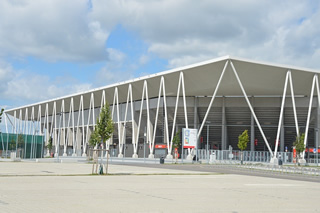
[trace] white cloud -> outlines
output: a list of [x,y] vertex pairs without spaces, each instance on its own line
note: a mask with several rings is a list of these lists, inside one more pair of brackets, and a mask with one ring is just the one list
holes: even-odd
[[90,15],[91,19],[99,21],[104,29],[110,29],[111,23],[120,23],[128,29],[138,33],[150,46],[149,51],[169,60],[169,67],[185,65],[196,61],[224,55],[232,55],[250,58],[320,68],[319,60],[313,60],[318,54],[320,47],[319,35],[320,31],[319,2],[291,0],[281,1],[259,1],[249,0],[228,2],[216,0],[195,2],[191,0],[153,0],[143,1],[139,0],[105,1],[92,0],[93,7]]
[[135,77],[133,72],[129,71],[117,70],[116,71],[111,68],[108,67],[110,66],[105,66],[98,71],[97,75],[96,84],[99,86],[103,86],[108,85],[114,83],[116,83],[131,79]]
[[[114,50],[105,47],[109,35],[112,30],[118,24],[140,35],[141,39],[149,44],[149,51],[167,59],[170,67],[183,65],[200,60],[216,57],[225,54],[284,63],[291,63],[305,66],[320,67],[318,60],[313,60],[318,54],[320,45],[319,36],[320,31],[319,24],[319,1],[310,1],[288,0],[283,1],[255,0],[231,1],[227,2],[215,0],[195,2],[191,0],[150,0],[146,1],[136,0],[112,0],[106,1],[94,0],[90,1],[86,0],[53,0],[13,1],[5,0],[0,2],[0,56],[12,55],[16,57],[33,56],[50,61],[62,60],[67,61],[94,62],[112,60]],[[140,62],[142,65],[146,58],[140,58]]]
[[51,61],[63,60],[68,61],[93,62],[106,60],[108,55],[105,49],[105,43],[108,36],[108,31],[101,29],[99,21],[91,21],[88,17],[89,10],[87,0],[72,0],[68,1],[60,0],[34,0],[30,1],[26,0],[16,1],[5,0],[0,2],[0,45],[1,51],[0,55],[5,56],[12,55],[18,57],[32,56]]
[[109,58],[111,62],[120,63],[122,63],[126,56],[125,55],[125,54],[120,51],[113,48],[108,48],[107,51],[109,55]]
[[107,50],[109,54],[110,58],[110,59],[96,74],[95,84],[98,86],[103,86],[123,81],[134,78],[134,69],[123,66],[127,56],[125,54],[118,50],[112,48],[108,48]]
[[88,83],[80,83],[72,77],[63,77],[55,79],[51,79],[47,76],[23,71],[24,70],[13,70],[9,64],[0,63],[0,94],[2,101],[6,100],[10,100],[14,103],[20,104],[24,104],[46,100],[87,90],[92,88],[92,85]]
[[141,55],[139,59],[139,63],[142,65],[143,65],[149,62],[150,58],[150,56],[143,54],[145,55]]
[[9,64],[0,61],[0,95],[2,90],[3,92],[8,86],[8,82],[12,80],[14,76],[14,74],[12,70],[12,68]]
[[50,79],[46,76],[34,74],[29,77],[24,76],[26,75],[18,76],[9,82],[8,83],[8,87],[4,94],[5,97],[17,100],[21,99],[24,101],[32,102],[48,100],[49,99],[58,97],[83,91],[91,89],[91,84],[84,83],[80,83],[76,84],[72,83],[66,84],[61,82],[56,83]]

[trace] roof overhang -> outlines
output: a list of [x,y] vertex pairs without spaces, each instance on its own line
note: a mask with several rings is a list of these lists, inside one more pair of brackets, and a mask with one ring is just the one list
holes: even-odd
[[[83,96],[84,102],[84,109],[89,108],[91,94],[93,93],[95,97],[94,102],[94,106],[100,106],[102,94],[102,91],[105,90],[107,101],[112,105],[115,88],[118,87],[119,97],[119,102],[126,102],[128,89],[129,85],[132,85],[133,100],[141,100],[144,80],[148,81],[148,92],[149,98],[153,98],[158,97],[161,78],[163,76],[165,80],[165,84],[166,96],[176,96],[180,72],[184,72],[184,80],[186,96],[212,96],[222,72],[224,66],[227,61],[232,61],[246,92],[248,96],[282,96],[287,71],[291,70],[295,95],[310,96],[312,80],[314,75],[320,71],[309,69],[296,67],[249,60],[236,57],[225,56],[219,58],[162,72],[138,78],[83,92],[41,102],[12,109],[5,110],[5,113],[13,115],[16,110],[18,114],[21,109],[23,115],[28,108],[28,115],[34,106],[34,116],[37,117],[39,105],[41,108],[41,112],[43,116],[48,103],[49,115],[51,114],[54,102],[56,102],[57,111],[60,111],[62,100],[65,102],[65,106],[69,106],[72,97],[73,98],[75,111],[79,110],[80,97]],[[234,73],[229,62],[217,94],[219,96],[239,96],[243,95]],[[65,112],[69,112],[69,107],[65,107]]]

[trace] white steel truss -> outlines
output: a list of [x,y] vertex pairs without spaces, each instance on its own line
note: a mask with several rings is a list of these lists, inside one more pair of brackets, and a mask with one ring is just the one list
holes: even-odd
[[[126,104],[125,115],[123,123],[123,127],[120,130],[118,134],[121,135],[121,140],[119,140],[119,152],[118,157],[122,158],[123,156],[123,154],[122,154],[125,141],[125,135],[124,135],[126,130],[127,116],[129,99],[130,95],[131,87],[131,83],[128,88],[128,91]],[[132,103],[132,100],[131,101]],[[101,108],[102,110],[102,107]]]
[[273,153],[270,147],[267,139],[262,129],[259,121],[256,116],[252,106],[249,99],[243,86],[236,70],[231,60],[230,62],[231,66],[234,73],[241,89],[244,96],[246,100],[253,117],[258,127],[266,145],[269,151],[271,156],[273,156]]
[[[187,106],[185,94],[184,76],[183,72],[180,72],[179,80],[178,85],[176,102],[174,115],[173,122],[171,138],[170,143],[167,148],[168,148],[168,153],[170,154],[172,153],[172,149],[173,141],[175,130],[177,113],[179,100],[180,95],[181,85],[182,85],[183,103],[184,108],[185,124],[186,128],[190,128],[188,126],[187,107]],[[190,148],[189,151],[190,153]]]
[[[138,143],[140,130],[141,124],[142,114],[143,110],[144,100],[146,100],[147,116],[147,126],[145,134],[146,134],[148,140],[147,141],[148,145],[149,143],[149,148],[150,152],[149,158],[153,158],[154,157],[153,153],[154,147],[154,141],[152,138],[150,127],[151,124],[150,119],[149,102],[148,89],[148,85],[147,81],[144,81],[142,93],[141,101],[139,118],[138,123],[137,132],[135,138],[134,149],[134,153],[133,157],[138,157],[137,153],[138,147]],[[133,107],[131,107],[132,112],[131,113],[133,116]],[[136,121],[132,120],[132,124],[134,124],[134,122]],[[149,142],[149,140],[150,141],[150,145]],[[132,96],[131,99],[132,101]]]
[[[305,130],[304,145],[306,147],[308,139],[308,135],[310,122],[310,118],[311,114],[312,106],[313,99],[315,86],[316,85],[317,90],[318,102],[318,106],[320,106],[320,98],[319,93],[320,95],[319,86],[318,75],[316,74],[314,74],[311,90],[310,97],[308,112],[306,126]],[[302,156],[303,159],[304,157],[305,151],[303,151]]]
[[93,126],[95,125],[94,108],[94,95],[92,92],[91,95],[89,107],[88,117],[86,135],[86,144],[88,144],[89,136],[89,127],[90,123],[91,113],[92,111],[92,120]]
[[[75,132],[73,131],[73,127],[72,130],[71,129],[70,124],[70,120],[74,123],[74,117],[72,112],[73,110],[73,98],[71,98],[70,101],[69,111],[68,115],[69,114],[68,118],[67,127],[65,127],[67,132],[66,135],[65,143],[66,145],[64,147],[67,147],[69,143],[70,133],[70,131]],[[72,145],[74,141],[74,133],[72,136]],[[66,149],[64,148],[64,153],[66,153]],[[73,124],[72,124],[72,127],[75,125]]]
[[[116,103],[117,109],[116,107],[117,113],[117,120],[118,136],[118,140],[121,141],[121,135],[119,134],[121,126],[119,125],[121,125],[120,120],[119,103],[118,91],[118,87],[116,87],[114,92],[114,96],[112,110],[112,118],[114,118],[114,111],[115,105]],[[105,142],[106,144],[106,149],[108,149],[108,151],[110,146],[112,139],[113,141],[113,135],[110,139]],[[116,119],[112,119],[114,120]],[[134,133],[134,130],[133,131]]]
[[[81,115],[80,113],[81,109],[81,106],[83,109],[83,96],[81,96],[79,104],[78,118],[77,125],[76,136],[76,140],[74,144],[73,151],[75,154],[76,150],[77,148],[78,150],[78,144],[80,144],[81,139],[79,136],[80,119]],[[80,141],[78,141],[79,139]]]
[[156,143],[155,142],[156,133],[157,127],[158,117],[160,104],[161,96],[161,92],[163,92],[163,100],[164,104],[163,108],[165,113],[165,121],[164,126],[165,130],[165,138],[167,142],[167,145],[169,145],[169,136],[168,127],[167,110],[166,100],[165,85],[164,78],[162,75],[160,82],[159,91],[157,107],[156,112],[156,116],[154,126],[154,131],[152,140],[152,144]]
[[222,72],[219,79],[216,87],[213,94],[208,107],[205,115],[198,132],[197,138],[199,139],[200,136],[203,128],[204,126],[210,111],[214,100],[215,100],[216,95],[221,83],[223,77],[229,62],[229,60],[227,60],[225,64]]
[[289,81],[291,92],[292,103],[294,114],[294,118],[295,122],[296,132],[297,136],[299,136],[299,129],[297,117],[295,101],[294,97],[294,93],[292,80],[291,71],[289,70],[287,71],[284,88],[282,99],[282,102],[281,107],[279,119],[278,128],[277,132],[275,149],[274,154],[275,158],[277,156],[277,152],[279,144],[280,132],[283,121],[284,106],[285,102],[287,87],[288,81]]

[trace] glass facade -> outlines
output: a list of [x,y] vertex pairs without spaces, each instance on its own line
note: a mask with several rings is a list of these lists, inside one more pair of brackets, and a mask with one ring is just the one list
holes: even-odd
[[0,157],[10,157],[10,153],[13,152],[17,152],[16,156],[18,157],[25,158],[38,158],[43,157],[43,152],[42,152],[44,144],[44,136],[31,135],[19,134],[4,133],[0,133]]

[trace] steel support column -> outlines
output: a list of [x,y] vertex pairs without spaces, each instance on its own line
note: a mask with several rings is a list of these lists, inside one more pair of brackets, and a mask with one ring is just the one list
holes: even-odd
[[[250,127],[251,125],[250,136],[250,151],[255,151],[255,127],[254,118],[251,112],[250,114],[251,118],[251,122]],[[253,108],[254,110],[254,98],[252,95],[251,100]]]

